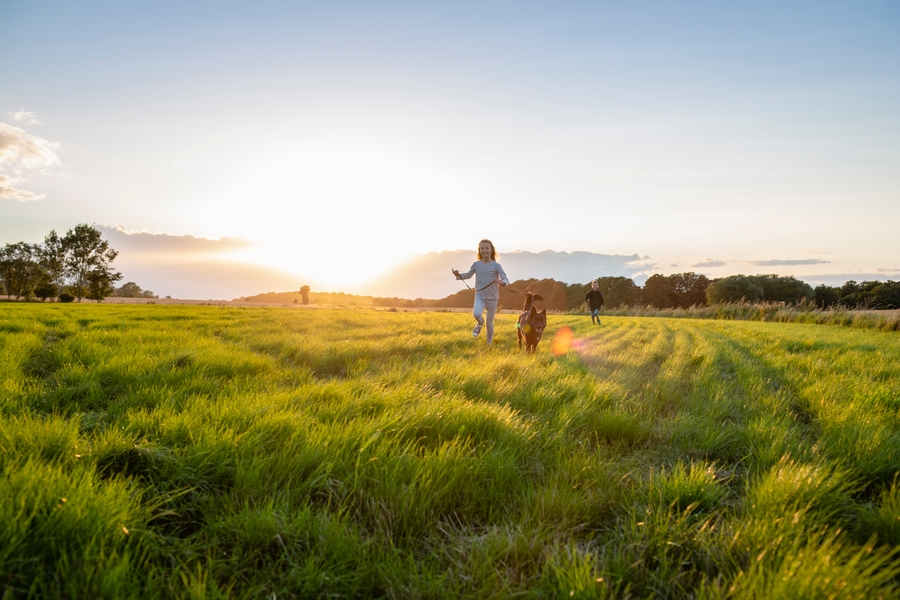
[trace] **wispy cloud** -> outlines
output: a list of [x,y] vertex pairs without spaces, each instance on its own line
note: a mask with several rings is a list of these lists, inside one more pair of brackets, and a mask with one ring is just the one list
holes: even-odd
[[707,260],[691,265],[691,266],[695,268],[706,268],[723,266],[727,265],[727,262],[710,258],[705,259]]
[[[42,199],[46,195],[38,195],[26,189],[21,189],[22,184],[28,181],[23,174],[25,170],[42,169],[47,169],[60,163],[59,158],[54,150],[60,148],[58,143],[50,142],[42,138],[29,134],[20,128],[4,123],[0,123],[0,198],[10,199],[20,201],[32,201]],[[11,170],[13,175],[8,175],[3,172],[7,169]]]
[[100,225],[99,229],[104,232],[114,248],[134,253],[169,254],[176,254],[180,256],[193,255],[211,255],[251,246],[251,242],[243,238],[229,237],[214,239],[184,235],[179,236],[162,233],[154,233],[143,231],[131,231],[122,226],[111,227]]
[[42,123],[37,118],[35,113],[21,109],[19,111],[7,113],[11,121],[34,125]]
[[18,189],[16,186],[26,180],[19,178],[13,178],[0,173],[0,198],[10,199],[22,202],[34,201],[43,199],[46,195],[39,195],[27,190]]
[[758,266],[785,266],[806,265],[827,264],[831,262],[831,261],[819,259],[774,259],[772,260],[750,261],[746,261],[747,264]]
[[877,273],[888,274],[900,274],[900,268],[877,268],[876,271]]

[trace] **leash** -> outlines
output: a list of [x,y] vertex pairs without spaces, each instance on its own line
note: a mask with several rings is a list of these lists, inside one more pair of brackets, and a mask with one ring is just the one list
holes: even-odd
[[[491,286],[499,283],[499,281],[495,280],[483,287],[475,290],[476,293],[484,290]],[[507,291],[518,294],[524,294],[521,292],[511,289],[507,285],[506,287]],[[468,289],[474,289],[467,285],[466,279],[459,279],[465,284]]]

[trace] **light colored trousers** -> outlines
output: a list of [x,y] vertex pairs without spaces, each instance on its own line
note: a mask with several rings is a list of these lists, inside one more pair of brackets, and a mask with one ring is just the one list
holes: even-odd
[[[476,292],[473,310],[473,316],[479,324],[486,325],[486,342],[491,345],[494,331],[493,324],[494,318],[498,305],[498,299],[484,299]],[[481,315],[486,311],[485,319]]]

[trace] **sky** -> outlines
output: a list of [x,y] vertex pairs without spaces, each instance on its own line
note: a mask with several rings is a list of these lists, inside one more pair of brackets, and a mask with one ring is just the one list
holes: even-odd
[[[638,277],[695,270],[714,278],[738,273],[794,275],[811,283],[900,278],[900,3],[885,2],[382,2],[58,2],[6,0],[0,6],[0,242],[40,242],[52,228],[61,233],[81,222],[116,231],[124,279],[174,296],[217,297],[226,292],[247,295],[308,284],[319,290],[362,291],[423,253],[475,248],[481,238],[491,238],[500,252],[579,252],[640,257]],[[185,285],[204,264],[209,267],[208,294]]]

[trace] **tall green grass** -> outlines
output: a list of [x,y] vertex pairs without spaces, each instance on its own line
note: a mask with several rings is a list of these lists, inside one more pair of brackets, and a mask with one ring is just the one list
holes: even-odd
[[[784,323],[606,317],[601,328],[578,316],[553,316],[538,353],[527,355],[516,349],[513,315],[500,315],[493,348],[468,334],[471,317],[463,314],[219,307],[0,305],[0,584],[9,598],[77,597],[166,598],[444,597],[887,598],[900,594],[900,340],[893,332]],[[558,356],[550,352],[551,340],[565,326],[574,339]]]
[[[761,321],[770,322],[816,324],[829,324],[856,328],[900,331],[900,311],[883,311],[849,310],[842,308],[821,309],[812,304],[788,305],[780,303],[756,303],[740,302],[736,303],[707,306],[693,306],[686,308],[672,308],[662,309],[650,306],[634,306],[605,309],[603,314],[614,316],[630,316]],[[576,311],[580,315],[582,310]]]

